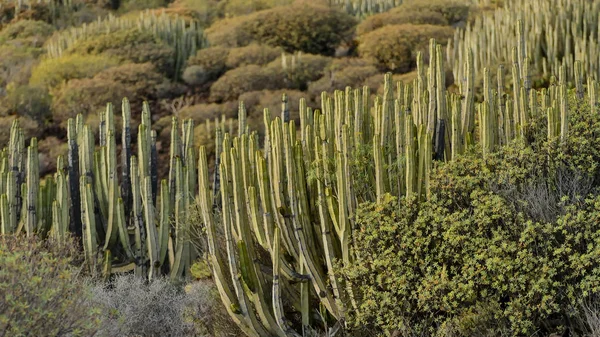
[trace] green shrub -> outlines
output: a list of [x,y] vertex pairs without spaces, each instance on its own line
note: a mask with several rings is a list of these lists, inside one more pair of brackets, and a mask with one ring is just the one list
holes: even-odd
[[100,72],[94,76],[94,80],[101,81],[111,81],[119,83],[127,87],[127,96],[131,103],[135,105],[140,104],[144,100],[153,100],[170,96],[173,87],[171,81],[158,71],[153,63],[130,63],[106,69]]
[[3,105],[7,109],[9,114],[16,114],[20,116],[27,116],[43,124],[46,119],[50,117],[50,113],[51,97],[46,89],[38,87],[33,87],[26,85],[18,86],[11,83],[7,88],[7,95],[2,100]]
[[368,17],[358,25],[356,31],[359,36],[388,25],[410,24],[448,25],[448,22],[444,16],[439,12],[427,10],[413,11],[407,11],[402,5],[387,12],[373,15]]
[[169,76],[173,76],[175,52],[172,48],[155,37],[152,32],[146,31],[141,31],[134,27],[133,29],[121,30],[108,34],[103,34],[77,41],[74,45],[67,50],[67,53],[74,54],[95,55],[102,54],[117,58],[122,61],[130,61],[136,63],[145,63],[149,62],[153,64],[162,72]]
[[148,9],[163,7],[167,4],[165,0],[125,0],[120,2],[119,11],[126,13],[132,11],[136,11]]
[[213,84],[210,89],[210,101],[215,102],[227,101],[237,99],[241,94],[249,91],[253,91],[269,89],[276,89],[281,87],[281,75],[268,68],[263,68],[256,65],[249,65],[228,71]]
[[199,50],[196,55],[189,58],[187,62],[187,67],[184,71],[182,78],[187,84],[195,86],[200,86],[215,80],[228,70],[226,63],[231,49],[217,46],[218,47],[211,47]]
[[269,71],[274,72],[279,80],[278,87],[299,90],[306,90],[310,83],[322,77],[326,72],[333,59],[329,57],[318,55],[299,53],[282,56],[271,62],[266,67]]
[[353,324],[370,327],[381,333],[401,335],[444,336],[547,336],[555,333],[562,334],[565,330],[578,331],[576,319],[582,300],[600,294],[597,281],[600,276],[600,253],[597,248],[600,231],[600,181],[597,168],[600,163],[600,141],[591,135],[600,132],[600,116],[591,112],[584,102],[571,111],[569,135],[562,147],[545,139],[545,120],[541,117],[529,131],[530,141],[528,146],[516,141],[483,158],[480,149],[475,149],[451,162],[439,164],[431,173],[431,196],[428,201],[419,203],[412,199],[388,197],[378,204],[362,204],[357,211],[353,250],[357,261],[340,271],[356,287],[360,305],[358,314],[350,318]]
[[30,85],[35,86],[39,86],[49,88],[54,87],[66,81],[73,79],[80,79],[92,77],[101,71],[108,68],[119,64],[119,60],[113,57],[105,55],[83,55],[74,54],[52,59],[43,59],[32,71],[30,81]]
[[100,322],[97,317],[98,312],[86,304],[89,293],[78,278],[78,269],[72,265],[79,253],[74,240],[68,240],[62,244],[47,240],[14,236],[0,236],[0,304],[0,335],[7,336],[93,336]]
[[181,11],[189,11],[199,22],[204,27],[209,27],[214,21],[220,17],[222,17],[223,9],[225,2],[216,0],[176,0],[169,5],[168,10]]
[[253,38],[247,30],[246,27],[251,21],[255,19],[256,14],[252,14],[243,16],[218,20],[205,30],[206,37],[210,46],[234,47],[238,47],[247,45],[253,42]]
[[115,111],[120,112],[122,98],[127,97],[133,106],[140,106],[144,100],[154,100],[178,94],[177,89],[173,84],[155,69],[154,65],[147,63],[143,64],[126,64],[104,70],[92,78],[72,80],[53,91],[53,112],[54,121],[64,122],[82,112],[87,113],[95,113],[103,110],[108,102],[114,103]]
[[440,43],[446,43],[448,38],[453,37],[453,29],[449,27],[436,26],[430,25],[417,25],[406,24],[387,26],[377,29],[360,37],[360,43],[358,47],[359,54],[368,60],[376,63],[382,70],[400,73],[408,72],[415,67],[417,51],[426,52],[428,49],[429,40],[433,38]]
[[2,18],[1,19],[3,23],[14,22],[22,20],[42,21],[50,23],[53,17],[48,4],[35,2],[32,1],[28,4],[24,4],[21,8],[17,14],[16,8],[14,3],[3,4]]
[[88,78],[86,79],[78,79],[72,80],[58,88],[53,95],[53,121],[66,125],[67,119],[76,117],[78,113],[91,114],[96,114],[106,108],[106,104],[110,102],[115,108],[119,109],[123,97],[127,97],[129,93],[126,86],[120,83],[112,81],[100,81]]
[[251,44],[247,46],[231,49],[226,60],[226,65],[228,69],[238,68],[238,67],[252,64],[259,65],[263,65],[267,64],[281,56],[282,50],[279,48],[263,45],[255,44]]
[[226,17],[231,17],[249,14],[255,12],[267,9],[273,6],[268,2],[272,3],[276,1],[270,0],[226,0],[223,9],[223,15]]
[[460,0],[431,0],[427,1],[415,0],[408,0],[398,7],[397,11],[403,11],[415,13],[426,11],[436,12],[442,14],[449,24],[453,25],[467,20],[470,9],[468,2]]
[[18,85],[27,84],[29,80],[33,66],[38,62],[37,59],[43,52],[41,48],[18,47],[12,44],[7,44],[3,45],[0,45],[0,87],[4,87],[9,83],[14,83]]
[[355,24],[355,20],[349,15],[331,8],[306,4],[279,7],[229,19],[219,20],[206,30],[207,37],[211,45],[217,45],[233,47],[245,46],[253,42],[281,47],[288,52],[301,51],[314,54],[332,55],[338,45],[349,37],[349,32]]
[[41,47],[47,38],[51,36],[54,31],[54,27],[45,22],[41,21],[21,20],[6,26],[0,32],[0,44],[4,44],[6,43],[22,45],[32,47]]
[[360,88],[367,79],[381,72],[373,65],[367,65],[365,66],[351,66],[343,68],[337,71],[333,71],[316,81],[310,84],[308,88],[308,93],[320,102],[320,96],[322,91],[332,92],[335,90],[344,90],[348,86],[355,88]]
[[274,46],[279,46],[288,52],[301,51],[313,54],[333,55],[337,46],[349,37],[348,33],[356,23],[354,19],[347,14],[332,8],[308,5],[294,5],[283,7],[279,7],[256,13],[255,20],[247,21],[244,28],[252,37],[257,42]]

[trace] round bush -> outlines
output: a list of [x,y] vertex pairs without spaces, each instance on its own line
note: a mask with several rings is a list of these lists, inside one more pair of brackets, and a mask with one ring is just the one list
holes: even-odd
[[223,74],[227,69],[226,62],[231,49],[223,47],[216,46],[218,47],[211,47],[199,50],[196,55],[189,58],[187,62],[187,67],[184,71],[182,78],[188,85],[199,86],[215,80]]
[[333,55],[337,46],[349,37],[350,30],[356,23],[353,17],[332,8],[307,4],[297,4],[290,6],[277,7],[243,16],[217,21],[206,31],[207,37],[211,45],[217,45],[233,47],[245,46],[253,42],[281,47],[288,52],[300,51],[315,54]]
[[27,84],[31,76],[32,69],[38,62],[38,58],[43,52],[41,48],[34,48],[20,47],[10,44],[6,44],[4,45],[0,45],[0,87],[4,87],[9,83],[13,83],[19,85]]
[[163,74],[159,73],[155,66],[150,63],[142,63],[138,64],[132,63],[109,68],[98,73],[93,79],[97,81],[111,81],[119,83],[127,87],[128,97],[132,105],[136,105],[144,100],[153,100],[169,96],[172,86],[170,81]]
[[129,92],[127,86],[117,82],[111,81],[101,81],[87,78],[89,79],[76,79],[70,81],[56,90],[54,94],[53,107],[53,115],[54,121],[63,124],[70,118],[75,118],[78,113],[91,114],[95,114],[105,109],[108,102],[112,103],[115,108],[119,108],[123,97],[129,97]]
[[358,25],[356,31],[359,36],[388,25],[411,24],[448,25],[448,21],[441,13],[429,10],[413,11],[408,11],[401,6],[393,9],[387,12],[376,14],[368,17]]
[[105,55],[82,55],[74,54],[52,59],[43,59],[32,71],[30,82],[31,86],[40,86],[50,88],[54,87],[68,80],[86,78],[92,77],[99,72],[110,67],[120,64],[119,59]]
[[55,121],[64,122],[82,112],[95,113],[104,109],[109,101],[113,103],[116,112],[120,111],[122,98],[127,96],[132,106],[141,106],[143,100],[154,100],[171,96],[177,89],[172,83],[161,74],[157,72],[153,65],[149,63],[143,64],[126,64],[103,71],[90,79],[71,80],[54,91],[53,114]]
[[256,13],[256,19],[246,22],[244,27],[253,38],[260,43],[281,47],[288,52],[301,51],[314,54],[333,55],[337,46],[343,41],[349,37],[349,32],[356,23],[354,18],[343,12],[327,7],[307,5],[294,5],[283,7],[279,7]]
[[359,54],[366,59],[376,63],[382,70],[400,73],[407,72],[416,65],[416,56],[418,51],[425,52],[430,39],[433,38],[444,45],[449,37],[453,36],[453,29],[449,27],[436,26],[430,25],[419,25],[405,24],[403,25],[394,25],[383,27],[361,36],[358,48]]
[[43,21],[22,20],[5,26],[0,32],[0,43],[24,44],[31,47],[41,47],[47,38],[51,36],[54,31],[54,27]]
[[[167,13],[172,12],[180,17],[185,17],[190,16],[194,18],[204,27],[210,26],[215,20],[222,16],[223,11],[224,1],[214,0],[174,0],[165,10]],[[181,14],[186,13],[186,16]]]
[[7,95],[2,100],[2,101],[11,114],[16,114],[22,116],[27,116],[43,124],[50,115],[50,110],[51,98],[48,92],[45,88],[33,87],[26,85],[18,86],[11,83],[7,87]]
[[362,87],[363,83],[370,77],[379,73],[378,69],[372,65],[368,65],[364,66],[349,66],[336,71],[331,72],[320,79],[310,84],[308,88],[308,93],[318,102],[320,102],[320,98],[321,92],[326,91],[330,93],[336,90],[344,90],[348,86],[355,88]]
[[333,59],[325,56],[301,53],[296,53],[293,55],[285,55],[274,60],[265,67],[276,74],[282,83],[278,84],[280,88],[284,88],[302,90],[306,90],[309,84],[323,76],[326,72]]
[[210,46],[234,47],[238,47],[247,45],[253,42],[253,38],[245,28],[248,22],[255,20],[256,14],[250,14],[252,15],[238,16],[240,17],[227,18],[215,21],[210,27],[205,30],[206,37]]
[[81,39],[67,50],[68,53],[75,54],[94,55],[103,54],[117,58],[122,61],[130,61],[136,63],[153,63],[161,72],[173,77],[175,52],[171,47],[156,38],[151,32],[141,31],[136,28],[127,30],[121,30],[108,34],[103,34],[85,39]]
[[260,65],[265,65],[281,56],[282,51],[280,48],[256,44],[249,44],[251,45],[231,49],[226,60],[226,67],[232,69],[251,64]]
[[276,89],[281,86],[280,74],[278,74],[268,68],[263,68],[256,65],[249,65],[228,71],[211,86],[210,91],[210,100],[214,102],[228,101],[237,99],[241,94],[249,91],[253,91],[269,89]]
[[457,0],[430,0],[426,1],[416,0],[408,0],[396,9],[399,11],[403,11],[415,13],[427,11],[440,13],[446,20],[449,24],[453,25],[467,20],[469,14],[470,8],[469,4],[465,1]]

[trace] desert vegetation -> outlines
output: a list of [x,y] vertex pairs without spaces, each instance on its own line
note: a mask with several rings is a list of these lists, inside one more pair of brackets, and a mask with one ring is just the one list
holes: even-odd
[[0,336],[476,336],[596,336],[600,330],[600,249],[600,111],[599,2],[568,0],[503,1],[433,0],[295,0],[1,1],[0,11],[0,145]]

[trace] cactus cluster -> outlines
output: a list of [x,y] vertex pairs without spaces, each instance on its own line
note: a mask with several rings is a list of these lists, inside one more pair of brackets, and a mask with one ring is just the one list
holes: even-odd
[[33,234],[53,237],[60,241],[69,232],[81,237],[87,266],[93,271],[102,263],[105,273],[133,270],[140,276],[149,278],[168,273],[173,277],[185,276],[196,255],[190,244],[191,224],[187,210],[196,191],[196,177],[197,155],[194,149],[193,120],[185,120],[180,128],[176,117],[172,122],[169,179],[158,180],[157,168],[156,132],[152,130],[149,106],[145,103],[142,110],[141,123],[137,130],[136,155],[132,154],[131,110],[128,100],[124,99],[122,104],[121,161],[117,159],[117,133],[112,105],[108,104],[105,112],[101,113],[98,134],[98,144],[91,128],[83,123],[83,115],[68,121],[68,158],[58,157],[57,173],[45,179],[44,184],[40,184],[37,139],[32,138],[26,150],[24,136],[17,119],[12,125],[10,142],[0,155],[1,166],[0,206],[2,234],[25,232],[29,236]]
[[363,18],[367,16],[387,11],[402,4],[404,0],[329,0],[330,5],[337,6],[341,8],[349,14],[359,18]]
[[[558,74],[561,66],[571,65],[577,60],[581,61],[582,75],[591,77],[597,81],[600,73],[600,57],[598,53],[600,37],[600,30],[597,24],[600,18],[600,3],[596,1],[558,0],[534,0],[530,1],[508,0],[491,15],[478,16],[463,29],[456,30],[454,38],[450,42],[447,58],[452,68],[455,78],[463,78],[463,65],[469,53],[473,52],[473,61],[477,77],[481,76],[481,70],[485,67],[495,67],[500,64],[509,65],[513,60],[513,47],[517,48],[521,59],[527,58],[531,61],[532,73],[539,74],[546,78]],[[568,66],[566,70],[568,78],[575,78],[575,68]],[[520,42],[515,46],[515,39]]]
[[[286,95],[282,99],[281,116],[264,109],[264,140],[246,126],[246,107],[240,102],[238,134],[224,133],[224,121],[216,124],[216,173],[211,180],[206,147],[194,148],[193,121],[172,119],[169,176],[161,181],[157,173],[156,135],[152,128],[149,107],[144,103],[133,155],[131,113],[128,101],[123,99],[120,162],[117,158],[116,128],[111,104],[101,116],[97,139],[81,115],[68,122],[68,159],[59,158],[57,173],[40,184],[36,138],[27,146],[17,121],[12,127],[9,145],[0,153],[0,212],[2,233],[26,232],[62,238],[69,230],[82,238],[86,261],[91,269],[103,262],[105,274],[131,270],[144,278],[169,273],[174,277],[185,276],[197,254],[190,241],[191,226],[206,228],[209,263],[223,302],[235,321],[248,336],[301,336],[309,326],[343,322],[349,311],[360,309],[351,284],[334,274],[334,264],[351,265],[355,258],[350,250],[354,212],[360,202],[381,200],[386,193],[424,200],[429,197],[429,175],[436,162],[451,161],[476,144],[485,155],[516,139],[527,142],[530,123],[543,117],[548,121],[548,139],[563,140],[568,132],[567,71],[561,66],[558,78],[547,90],[531,90],[530,61],[524,45],[512,50],[512,94],[504,95],[506,69],[499,67],[495,84],[490,69],[484,68],[483,102],[475,103],[475,66],[473,53],[466,53],[458,82],[460,94],[446,91],[443,48],[431,39],[428,63],[420,53],[417,57],[417,78],[410,83],[393,83],[391,74],[386,74],[383,95],[374,97],[368,87],[322,94],[320,109],[309,108],[304,99],[299,102],[299,127],[291,118]],[[582,62],[575,62],[574,81],[578,98],[598,107],[599,85],[592,77],[584,82]],[[367,160],[374,162],[365,169],[354,162],[364,148],[370,149]],[[202,223],[191,223],[188,210],[196,202]],[[298,319],[289,318],[292,311]]]
[[[392,83],[391,74],[386,74],[383,95],[372,100],[369,87],[321,95],[321,109],[311,110],[303,100],[300,104],[300,128],[288,120],[286,100],[284,95],[281,117],[273,117],[270,111],[264,111],[265,135],[263,150],[259,149],[257,136],[240,127],[240,134],[234,138],[227,134],[223,137],[221,160],[218,166],[220,180],[214,191],[220,193],[220,207],[214,212],[215,201],[209,185],[205,151],[200,149],[200,206],[207,229],[211,264],[223,300],[236,322],[249,336],[299,336],[315,316],[316,301],[329,313],[330,318],[342,321],[349,310],[359,310],[350,285],[333,274],[335,260],[347,265],[353,263],[350,247],[353,212],[359,202],[380,200],[387,193],[425,200],[429,195],[429,176],[435,162],[452,160],[476,144],[485,155],[516,139],[527,142],[530,123],[547,116],[549,139],[563,140],[568,133],[567,76],[562,66],[557,83],[539,92],[531,89],[529,78],[529,58],[515,52],[513,67],[513,95],[504,95],[504,67],[498,69],[497,83],[492,83],[490,69],[484,69],[484,102],[474,103],[475,68],[472,54],[467,55],[463,68],[464,79],[460,83],[460,95],[449,93],[445,86],[444,54],[441,46],[431,40],[427,68],[422,55],[417,55],[418,77],[411,83]],[[374,191],[357,193],[356,172],[351,160],[364,145],[371,148],[374,167],[365,174]],[[587,82],[588,98],[593,105],[597,97],[598,84],[590,78]],[[294,311],[302,318],[302,327],[292,326],[284,313]],[[225,234],[226,254],[218,250],[218,226],[223,228]],[[584,100],[582,73],[577,70],[575,81]],[[240,105],[240,122],[242,126],[245,109]],[[271,257],[270,261],[264,257],[267,252]],[[582,68],[578,61],[574,68]]]
[[97,21],[81,26],[58,32],[46,41],[47,56],[51,58],[56,58],[62,56],[64,52],[80,40],[99,34],[106,34],[120,30],[137,28],[141,31],[145,31],[152,32],[155,36],[169,45],[175,50],[175,74],[180,74],[182,68],[189,57],[196,54],[197,50],[204,47],[206,43],[203,31],[198,22],[194,21],[187,22],[185,19],[168,15],[164,11],[160,14],[157,14],[153,11],[148,10],[141,13],[138,18],[117,17],[111,14],[104,19],[100,18]]

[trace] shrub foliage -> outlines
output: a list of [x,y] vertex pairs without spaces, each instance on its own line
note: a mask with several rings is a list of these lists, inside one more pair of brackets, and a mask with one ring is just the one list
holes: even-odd
[[353,249],[357,259],[353,265],[342,271],[343,276],[357,287],[361,305],[352,320],[354,324],[370,326],[377,331],[403,335],[445,336],[451,333],[460,336],[546,336],[568,327],[573,331],[579,328],[573,318],[581,304],[580,300],[599,294],[600,262],[599,239],[600,233],[600,183],[598,171],[600,143],[593,135],[600,132],[600,116],[591,113],[582,103],[580,110],[572,112],[568,140],[560,146],[554,141],[542,140],[545,129],[529,130],[532,141],[528,147],[517,141],[483,158],[480,150],[471,152],[446,164],[439,165],[431,174],[431,200],[418,202],[412,199],[388,197],[379,204],[364,204],[357,210]]
[[434,38],[440,42],[444,42],[453,35],[453,29],[448,27],[429,25],[421,25],[404,24],[400,25],[392,25],[383,27],[361,36],[358,51],[361,56],[377,64],[381,69],[398,73],[404,73],[409,71],[416,66],[416,61],[417,51],[426,52],[429,39]]
[[0,315],[0,336],[94,336],[98,323],[97,312],[87,305],[88,294],[78,279],[78,271],[72,264],[79,253],[72,240],[68,240],[64,243],[13,236],[0,236]]

